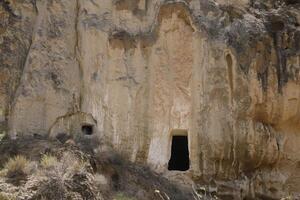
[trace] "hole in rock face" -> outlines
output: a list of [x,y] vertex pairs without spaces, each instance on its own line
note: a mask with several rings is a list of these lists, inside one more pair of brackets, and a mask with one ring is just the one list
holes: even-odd
[[189,137],[180,135],[181,136],[173,136],[172,139],[171,156],[170,160],[168,164],[168,170],[172,170],[185,171],[189,169],[190,162],[189,159],[188,140],[188,138]]
[[85,135],[92,135],[93,133],[93,125],[82,125],[82,133]]

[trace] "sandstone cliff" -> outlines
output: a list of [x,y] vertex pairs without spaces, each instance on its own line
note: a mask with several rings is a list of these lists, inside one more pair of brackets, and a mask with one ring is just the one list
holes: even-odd
[[167,168],[171,153],[172,135],[184,132],[188,135],[190,168],[184,175],[197,183],[216,185],[220,193],[234,194],[235,198],[281,198],[290,193],[295,195],[300,192],[300,8],[298,0],[241,0],[36,0],[0,0],[0,131],[15,139],[24,136],[48,136],[52,138],[74,138],[78,141],[88,138],[100,138],[111,144],[118,152],[131,161],[146,164],[158,172],[170,175]]

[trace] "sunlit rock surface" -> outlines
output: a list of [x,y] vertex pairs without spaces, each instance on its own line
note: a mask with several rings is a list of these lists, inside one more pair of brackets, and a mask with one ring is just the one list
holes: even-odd
[[29,135],[49,135],[51,139],[61,134],[76,136],[86,133],[82,126],[92,127],[93,134],[111,144],[121,154],[132,161],[146,164],[158,172],[168,173],[167,168],[171,153],[172,136],[178,129],[187,132],[190,162],[190,169],[183,174],[197,183],[217,185],[219,193],[231,195],[238,199],[246,197],[257,198],[279,198],[300,192],[300,27],[300,6],[297,0],[273,1],[173,0],[169,1],[157,0],[42,0],[38,1],[20,0],[2,0],[0,7],[0,133],[7,133],[13,138]]

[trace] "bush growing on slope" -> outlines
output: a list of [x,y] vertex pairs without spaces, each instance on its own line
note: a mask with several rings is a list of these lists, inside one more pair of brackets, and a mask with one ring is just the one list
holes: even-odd
[[42,168],[47,169],[54,167],[58,165],[58,159],[54,156],[46,154],[44,154],[41,159],[40,163],[42,167]]
[[3,193],[0,193],[0,200],[15,200],[16,198],[9,196]]
[[29,161],[23,156],[19,155],[12,158],[10,158],[4,166],[6,173],[5,172],[6,177],[11,178],[18,177],[18,176],[22,177],[23,176],[27,176],[29,172],[28,169]]

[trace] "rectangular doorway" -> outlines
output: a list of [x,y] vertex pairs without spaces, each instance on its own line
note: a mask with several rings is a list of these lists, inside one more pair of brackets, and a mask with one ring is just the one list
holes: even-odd
[[171,170],[184,171],[188,170],[190,165],[189,155],[188,142],[188,136],[186,135],[173,135],[172,138],[171,157],[168,164],[168,170]]

